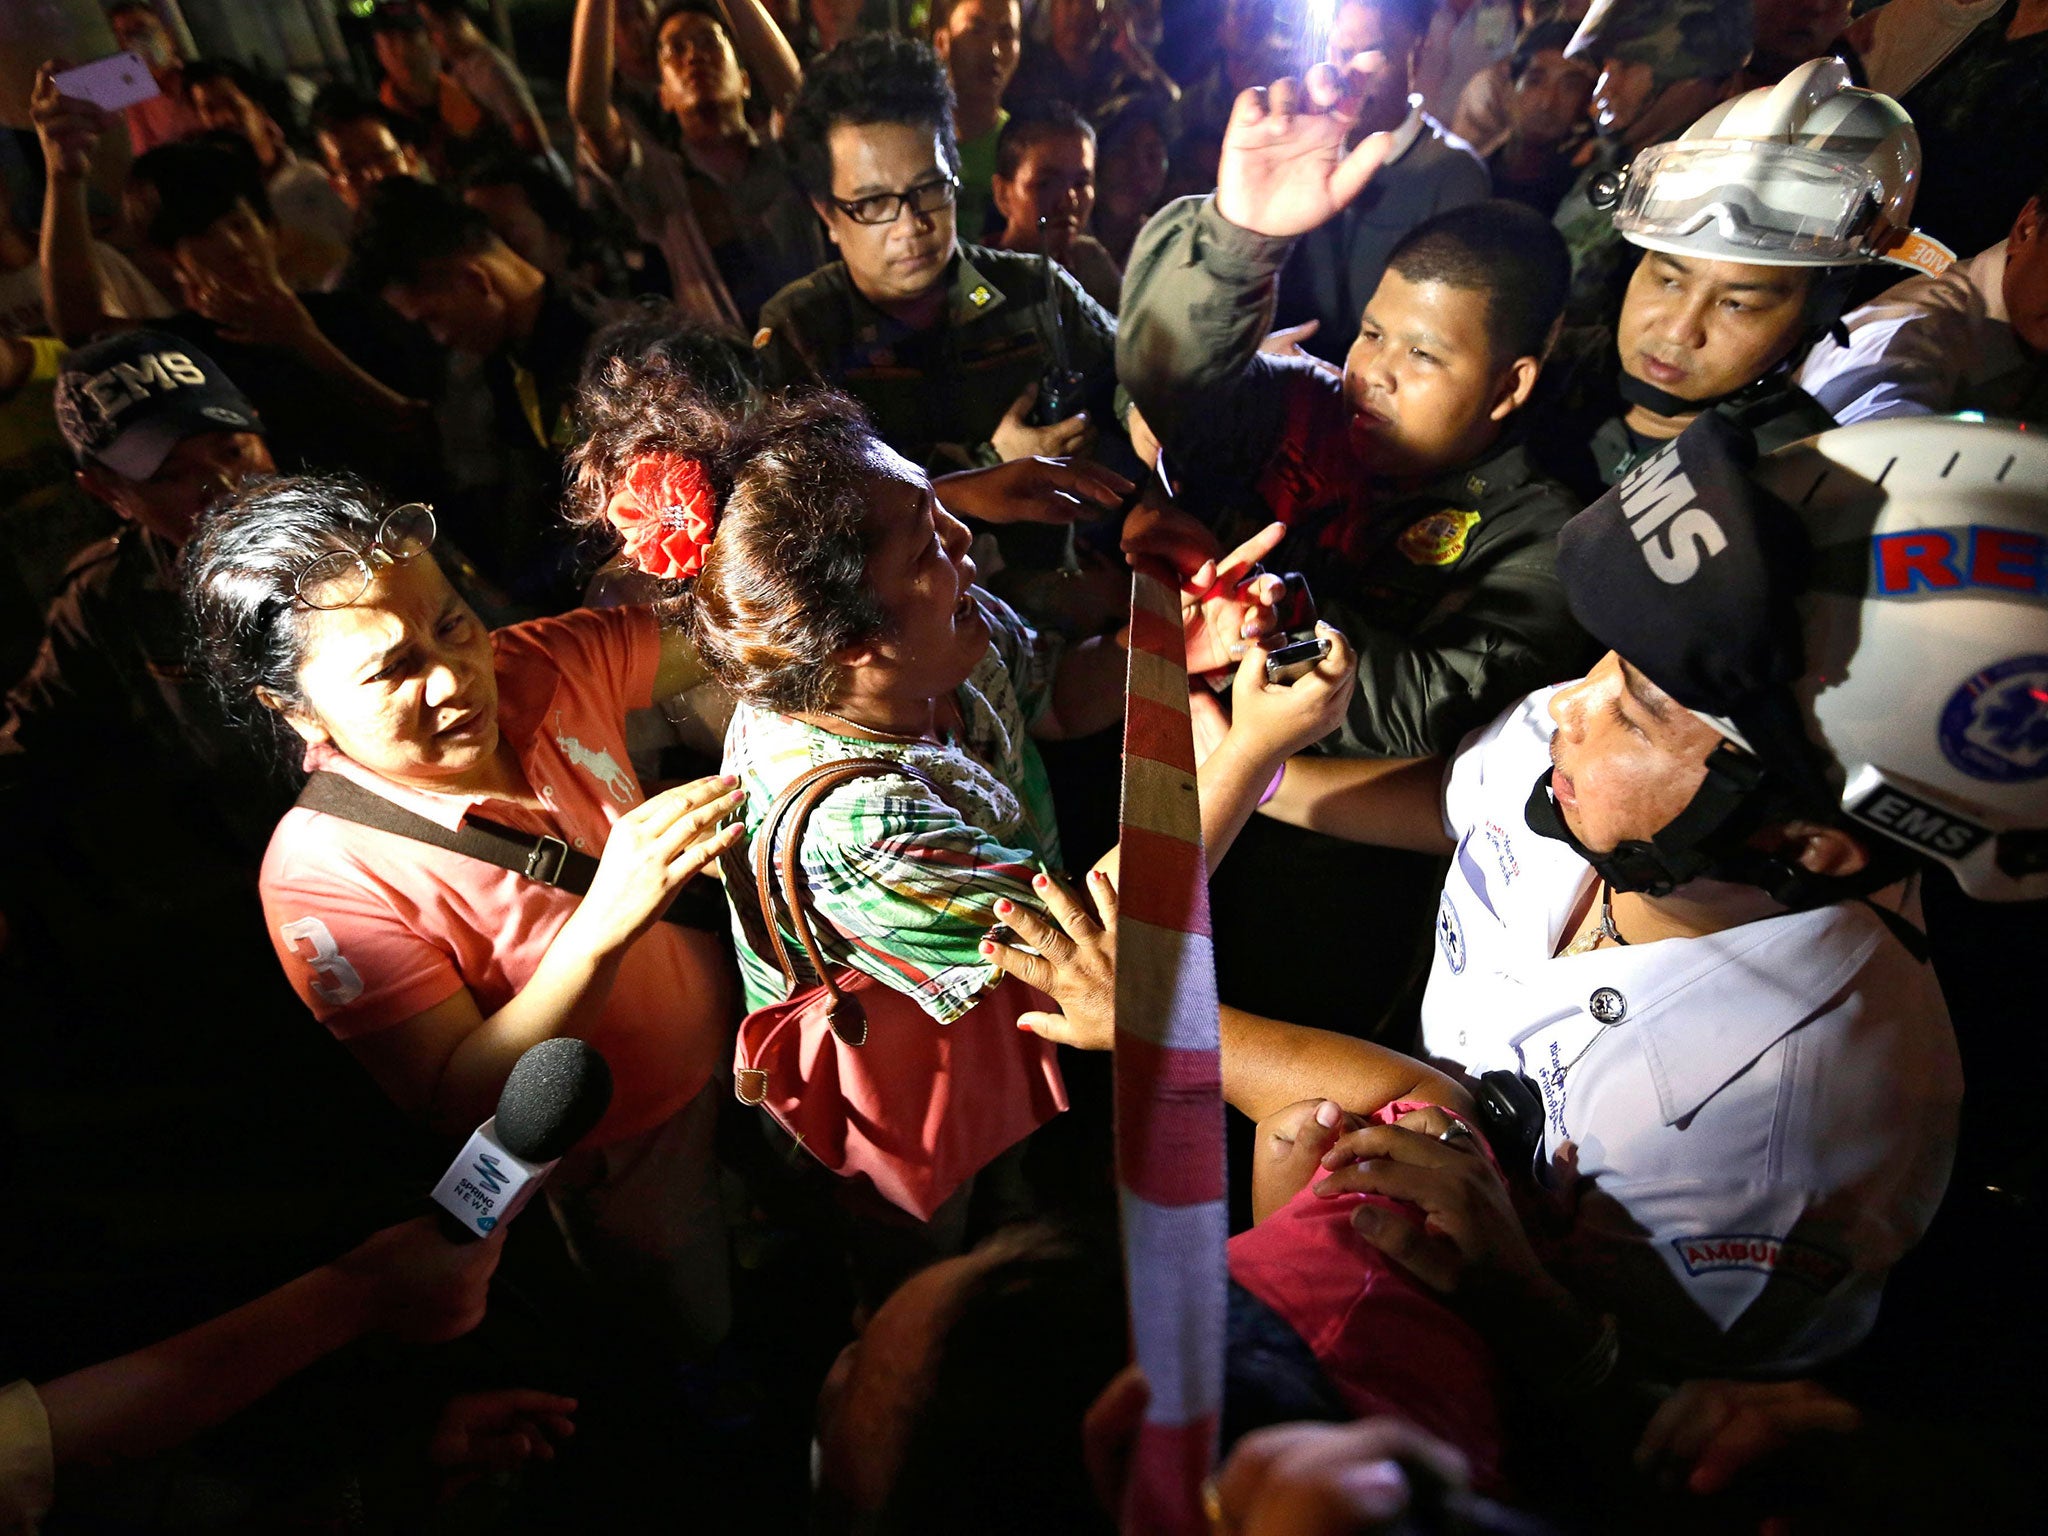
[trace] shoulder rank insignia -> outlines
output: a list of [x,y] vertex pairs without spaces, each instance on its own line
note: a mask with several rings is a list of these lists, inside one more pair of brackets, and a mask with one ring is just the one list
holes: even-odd
[[977,308],[985,307],[990,303],[993,297],[991,289],[985,284],[978,284],[966,294],[968,301]]
[[1481,521],[1477,511],[1446,509],[1427,516],[1410,525],[1398,538],[1397,545],[1403,555],[1413,564],[1420,566],[1448,566],[1459,560],[1465,552],[1471,530]]

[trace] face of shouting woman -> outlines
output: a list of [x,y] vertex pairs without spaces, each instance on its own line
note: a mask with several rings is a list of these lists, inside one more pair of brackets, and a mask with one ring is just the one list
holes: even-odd
[[876,536],[865,572],[870,589],[889,617],[881,634],[857,646],[843,659],[857,674],[847,691],[907,703],[941,697],[961,685],[989,647],[990,632],[973,592],[978,570],[968,551],[972,534],[936,500],[927,477],[899,455],[877,444],[873,457],[868,498],[870,525]]

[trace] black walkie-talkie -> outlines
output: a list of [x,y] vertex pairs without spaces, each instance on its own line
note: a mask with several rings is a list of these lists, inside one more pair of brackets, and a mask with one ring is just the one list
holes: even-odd
[[1026,424],[1042,428],[1066,419],[1081,408],[1085,378],[1071,368],[1063,318],[1059,304],[1059,285],[1055,275],[1055,263],[1048,247],[1048,219],[1042,215],[1038,222],[1042,260],[1045,266],[1045,292],[1042,304],[1041,331],[1047,344],[1048,364],[1039,382],[1039,392]]

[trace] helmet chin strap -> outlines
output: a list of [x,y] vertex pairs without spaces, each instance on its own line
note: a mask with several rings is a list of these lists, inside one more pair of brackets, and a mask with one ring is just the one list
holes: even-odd
[[1605,854],[1593,851],[1572,833],[1554,799],[1549,771],[1538,777],[1525,808],[1525,819],[1533,832],[1569,845],[1614,890],[1662,896],[1697,878],[1710,877],[1759,886],[1782,904],[1801,908],[1833,897],[1803,888],[1808,877],[1785,861],[1743,846],[1743,840],[1761,821],[1767,808],[1766,769],[1758,759],[1724,741],[1718,744],[1706,762],[1706,776],[1685,809],[1649,840],[1627,839]]
[[1763,380],[1752,381],[1734,390],[1698,399],[1685,399],[1666,392],[1624,370],[1618,379],[1618,392],[1627,404],[1643,407],[1661,416],[1670,417],[1687,417],[1707,411],[1759,388]]

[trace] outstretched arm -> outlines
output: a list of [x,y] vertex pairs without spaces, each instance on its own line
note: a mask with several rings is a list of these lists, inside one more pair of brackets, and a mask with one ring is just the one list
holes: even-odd
[[62,65],[52,60],[38,69],[31,100],[31,114],[43,151],[47,175],[40,236],[43,301],[50,324],[57,336],[71,346],[82,343],[107,325],[102,283],[87,211],[86,188],[94,151],[111,119],[95,104],[62,96],[52,78]]
[[578,0],[572,26],[570,63],[567,87],[567,105],[572,124],[603,170],[614,176],[624,168],[628,152],[626,133],[612,100],[614,68],[615,0]]
[[1332,758],[1302,756],[1288,761],[1279,789],[1262,808],[1264,813],[1287,823],[1350,841],[1434,854],[1449,854],[1455,845],[1444,830],[1441,806],[1445,769],[1443,759]]
[[737,55],[772,110],[778,114],[786,110],[801,85],[802,71],[795,52],[760,0],[719,0]]
[[[1254,1120],[1263,1120],[1304,1099],[1327,1098],[1356,1113],[1369,1113],[1399,1099],[1419,1099],[1470,1114],[1471,1097],[1457,1080],[1413,1058],[1356,1038],[1271,1019],[1226,1006],[1221,1009],[1222,1089],[1227,1103]],[[1054,1041],[1088,1051],[1113,1048],[1118,908],[1115,885],[1098,869],[1087,882],[1099,916],[1089,914],[1064,888],[1046,881],[1037,887],[1056,923],[1015,903],[998,906],[998,914],[1035,953],[992,941],[986,950],[992,963],[1055,999],[1062,1012],[1026,1012],[1018,1024]]]
[[484,1314],[488,1283],[502,1250],[503,1232],[479,1243],[451,1243],[428,1218],[381,1231],[349,1254],[233,1311],[143,1350],[66,1375],[38,1388],[48,1417],[53,1457],[58,1465],[94,1465],[155,1454],[227,1419],[316,1361],[374,1330],[419,1342],[440,1342],[473,1330]]

